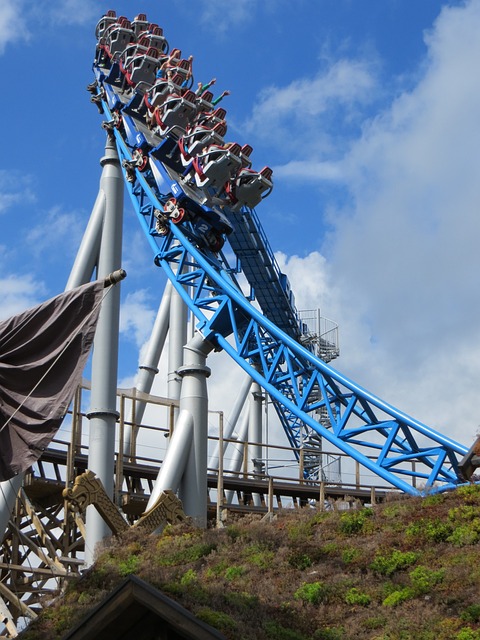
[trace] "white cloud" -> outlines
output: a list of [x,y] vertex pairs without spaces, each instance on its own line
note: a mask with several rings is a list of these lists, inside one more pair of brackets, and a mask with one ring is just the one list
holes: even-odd
[[303,258],[295,255],[289,257],[281,252],[277,252],[275,256],[282,272],[287,273],[292,289],[295,294],[296,305],[299,310],[319,308],[327,303],[326,298],[331,296],[334,290],[328,270],[328,265],[326,259],[318,252],[313,252]]
[[156,285],[160,292],[162,289],[162,274],[161,270],[153,266],[153,261],[154,255],[150,247],[143,231],[138,229],[138,226],[131,213],[126,210],[125,217],[127,225],[124,229],[122,266],[127,272],[130,281],[135,277],[144,281],[147,279]]
[[34,3],[25,3],[25,9],[28,21],[53,25],[57,27],[61,25],[81,25],[93,22],[100,17],[102,11],[98,9],[98,4],[92,0],[57,0],[54,4],[48,0],[38,0]]
[[0,309],[0,321],[21,312],[41,302],[45,292],[45,288],[43,283],[35,281],[33,277],[29,275],[23,276],[7,275],[4,277],[0,278],[0,298],[2,302]]
[[4,53],[6,47],[11,43],[21,41],[28,39],[29,35],[23,12],[23,4],[17,0],[0,0],[0,55]]
[[12,207],[21,203],[30,203],[34,201],[35,197],[31,185],[31,177],[12,171],[0,170],[0,214]]
[[[349,185],[356,205],[349,218],[342,217],[337,224],[335,254],[336,267],[353,277],[363,294],[378,310],[375,321],[383,341],[404,342],[400,337],[387,336],[388,326],[395,321],[424,343],[419,355],[434,346],[431,325],[434,317],[436,326],[444,328],[444,341],[458,340],[448,328],[461,325],[465,328],[473,326],[469,318],[461,319],[469,307],[471,312],[479,306],[471,297],[473,281],[472,275],[479,267],[477,240],[480,230],[480,221],[477,213],[480,194],[480,170],[476,161],[480,140],[480,127],[477,116],[480,105],[480,86],[474,95],[467,79],[461,88],[458,77],[473,74],[480,51],[480,44],[466,40],[457,14],[462,13],[469,30],[476,17],[476,26],[480,26],[479,2],[461,10],[445,10],[430,38],[437,45],[430,49],[431,62],[423,79],[412,93],[402,96],[383,117],[373,122],[365,136],[354,145],[347,159]],[[454,48],[455,66],[443,51],[448,45]]]
[[292,179],[296,181],[300,180],[304,182],[308,181],[317,184],[320,180],[325,181],[331,181],[335,182],[344,180],[342,163],[330,161],[318,161],[315,159],[293,160],[285,164],[273,167],[274,175],[276,180],[280,178],[285,180]]
[[[480,299],[477,281],[480,265],[478,204],[480,200],[480,166],[477,159],[480,146],[480,92],[477,65],[480,54],[480,1],[474,0],[458,8],[445,7],[426,38],[428,54],[416,87],[400,96],[384,112],[364,124],[362,134],[339,161],[345,185],[351,195],[350,208],[328,217],[335,230],[328,237],[329,278],[313,285],[319,271],[312,256],[291,259],[284,264],[297,298],[323,295],[322,311],[340,323],[341,358],[335,365],[354,380],[416,418],[469,445],[480,423],[476,410],[480,377]],[[294,156],[285,170],[295,172],[295,163],[302,160]],[[319,172],[319,183],[331,176]],[[312,182],[312,171],[302,180]],[[290,133],[295,139],[299,123]],[[306,272],[298,279],[294,273]]]
[[[42,259],[53,260],[61,258],[66,258],[70,254],[72,264],[81,240],[84,229],[84,212],[72,210],[68,211],[57,205],[53,207],[45,214],[41,216],[39,224],[33,227],[26,235],[26,240],[32,255],[36,257],[42,256]],[[62,246],[62,252],[52,251],[52,247],[59,247]]]
[[63,0],[52,5],[49,1],[45,3],[45,8],[48,8],[52,20],[55,24],[80,25],[89,23],[100,17],[101,13],[98,8],[98,3],[91,0]]
[[38,26],[83,25],[93,23],[100,13],[97,3],[92,0],[58,0],[54,2],[47,0],[38,0],[34,3],[30,0],[0,0],[0,55],[2,55],[8,45],[29,40],[40,35]]
[[125,301],[121,304],[120,317],[120,331],[130,339],[133,338],[137,347],[141,347],[149,337],[153,324],[156,312],[151,306],[151,297],[147,291],[142,289],[127,294]]
[[[246,130],[258,137],[268,139],[271,144],[276,143],[283,148],[287,143],[289,153],[295,153],[294,148],[303,149],[302,141],[309,140],[308,149],[317,154],[326,148],[333,150],[329,142],[330,135],[326,135],[325,128],[319,127],[319,121],[334,117],[337,123],[337,130],[358,121],[360,115],[359,106],[372,103],[378,91],[378,83],[375,61],[369,60],[344,58],[336,61],[328,61],[326,67],[319,70],[315,77],[300,77],[284,87],[268,86],[262,91],[246,125]],[[343,123],[340,127],[338,121]]]
[[232,2],[226,3],[222,0],[200,0],[201,12],[201,22],[207,25],[214,25],[216,30],[220,35],[224,35],[233,24],[248,24],[254,17],[256,8],[259,4],[254,0],[243,0],[240,2]]

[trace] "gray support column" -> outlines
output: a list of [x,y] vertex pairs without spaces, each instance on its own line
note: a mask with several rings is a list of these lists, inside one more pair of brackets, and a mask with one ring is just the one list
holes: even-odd
[[147,510],[153,507],[164,490],[170,489],[175,492],[179,489],[182,476],[184,474],[191,447],[193,435],[194,423],[192,414],[188,411],[183,410],[180,413],[163,462],[159,472],[146,509]]
[[237,434],[236,435],[237,443],[230,445],[235,448],[231,456],[231,460],[229,464],[228,471],[230,471],[234,474],[238,474],[242,468],[244,457],[245,442],[248,440],[249,417],[249,411],[246,411],[243,417]]
[[206,378],[210,375],[210,370],[206,365],[206,358],[214,346],[197,333],[185,347],[184,366],[180,368],[179,373],[182,378],[182,388],[180,402],[180,411],[187,411],[192,415],[194,426],[193,441],[190,448],[188,460],[182,480],[180,494],[186,515],[191,516],[195,524],[200,527],[207,527],[207,467],[208,445],[208,399]]
[[[231,460],[227,462],[228,466],[228,470],[225,472],[231,475],[236,475],[241,471],[244,456],[245,442],[248,438],[249,418],[249,412],[247,411],[244,415],[237,436],[237,444],[230,443],[230,449],[233,449]],[[235,491],[230,490],[226,492],[226,504],[230,503],[233,499]]]
[[[252,382],[250,375],[246,374],[235,402],[232,408],[229,416],[225,422],[224,439],[229,439],[234,431],[240,415],[246,401]],[[209,461],[209,468],[218,469],[219,455],[219,447],[217,445]],[[228,444],[227,442],[224,446],[224,454]]]
[[6,481],[0,482],[0,502],[1,506],[0,513],[0,542],[3,542],[7,529],[9,520],[15,506],[17,496],[23,482],[24,474],[18,474],[18,475]]
[[103,222],[105,211],[105,195],[104,190],[100,189],[92,211],[78,251],[65,290],[69,290],[88,282],[91,280],[94,269],[98,262]]
[[183,348],[187,341],[187,308],[180,295],[173,289],[170,304],[169,344],[168,375],[168,390],[167,394],[170,399],[179,400],[181,391],[181,378],[178,374],[178,369],[183,365]]
[[[263,458],[262,435],[262,402],[263,398],[261,388],[257,382],[253,382],[251,388],[249,412],[248,444],[248,470],[257,476],[263,473]],[[253,494],[253,499],[255,506],[261,506],[261,497],[257,494]]]
[[[158,372],[158,365],[165,342],[169,326],[170,304],[172,291],[173,287],[170,281],[167,281],[148,345],[147,351],[144,358],[144,364],[139,365],[139,371],[136,384],[136,390],[143,393],[150,393],[155,376]],[[124,455],[131,456],[134,451],[135,434],[132,429],[131,425],[127,425],[125,430],[124,441]],[[146,406],[146,402],[137,400],[135,407],[135,422],[139,425],[142,421]]]
[[[68,280],[65,289],[67,291],[90,281],[98,259],[105,204],[105,193],[100,189],[89,219],[84,235]],[[0,484],[0,538],[3,538],[16,501],[17,496],[23,482],[24,475],[22,474]]]
[[[101,480],[108,495],[113,497],[115,442],[115,427],[118,416],[116,404],[120,294],[120,286],[114,286],[103,301],[95,335],[92,364],[91,408],[88,417],[90,421],[88,466]],[[104,277],[121,267],[124,183],[114,139],[108,135],[104,156],[100,162],[103,168],[99,189],[105,194],[105,210],[98,266],[98,278]],[[86,522],[85,559],[87,566],[93,562],[96,545],[111,532],[101,517],[93,507],[88,507]]]

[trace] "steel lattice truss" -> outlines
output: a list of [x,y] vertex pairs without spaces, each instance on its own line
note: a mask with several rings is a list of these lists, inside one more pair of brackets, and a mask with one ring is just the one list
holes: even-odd
[[[402,413],[343,376],[273,324],[250,301],[235,281],[235,268],[230,267],[223,253],[214,254],[200,247],[187,222],[181,225],[170,224],[167,235],[161,235],[156,231],[155,214],[176,189],[174,179],[168,192],[160,193],[149,174],[137,171],[125,181],[139,219],[154,252],[154,262],[162,268],[198,321],[197,327],[207,339],[226,352],[268,392],[272,399],[291,445],[297,447],[301,444],[301,433],[314,432],[392,485],[409,494],[452,488],[459,482],[458,461],[468,451],[465,447]],[[114,132],[121,161],[131,161],[132,151],[116,128]],[[328,417],[328,424],[320,423],[316,418],[320,412]],[[108,104],[104,103],[104,109],[108,115]]]

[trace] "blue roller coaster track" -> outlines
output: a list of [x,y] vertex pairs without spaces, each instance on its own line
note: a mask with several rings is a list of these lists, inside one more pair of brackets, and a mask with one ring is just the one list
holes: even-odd
[[[171,50],[161,28],[140,15],[131,21],[110,11],[100,19],[96,29],[97,45],[93,68],[95,79],[88,88],[104,119],[103,126],[115,140],[127,189],[142,228],[153,252],[155,265],[160,266],[197,320],[197,330],[219,350],[223,350],[270,395],[290,445],[297,449],[306,441],[327,441],[397,489],[413,495],[450,489],[465,481],[459,469],[467,448],[399,411],[335,370],[302,342],[302,325],[285,275],[281,273],[254,208],[269,194],[273,186],[268,166],[257,173],[251,167],[249,145],[225,144],[226,125],[225,110],[217,107],[207,86],[194,93],[191,59],[183,60],[178,49]],[[245,294],[238,281],[246,278],[250,290]],[[313,477],[315,467],[306,465],[306,477]]]

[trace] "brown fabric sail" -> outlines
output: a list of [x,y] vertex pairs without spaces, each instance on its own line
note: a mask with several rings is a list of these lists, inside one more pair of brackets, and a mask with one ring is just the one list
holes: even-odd
[[37,306],[0,323],[0,482],[27,470],[38,458],[51,441],[62,422],[83,372],[94,337],[104,286],[104,280],[99,280],[63,293]]

